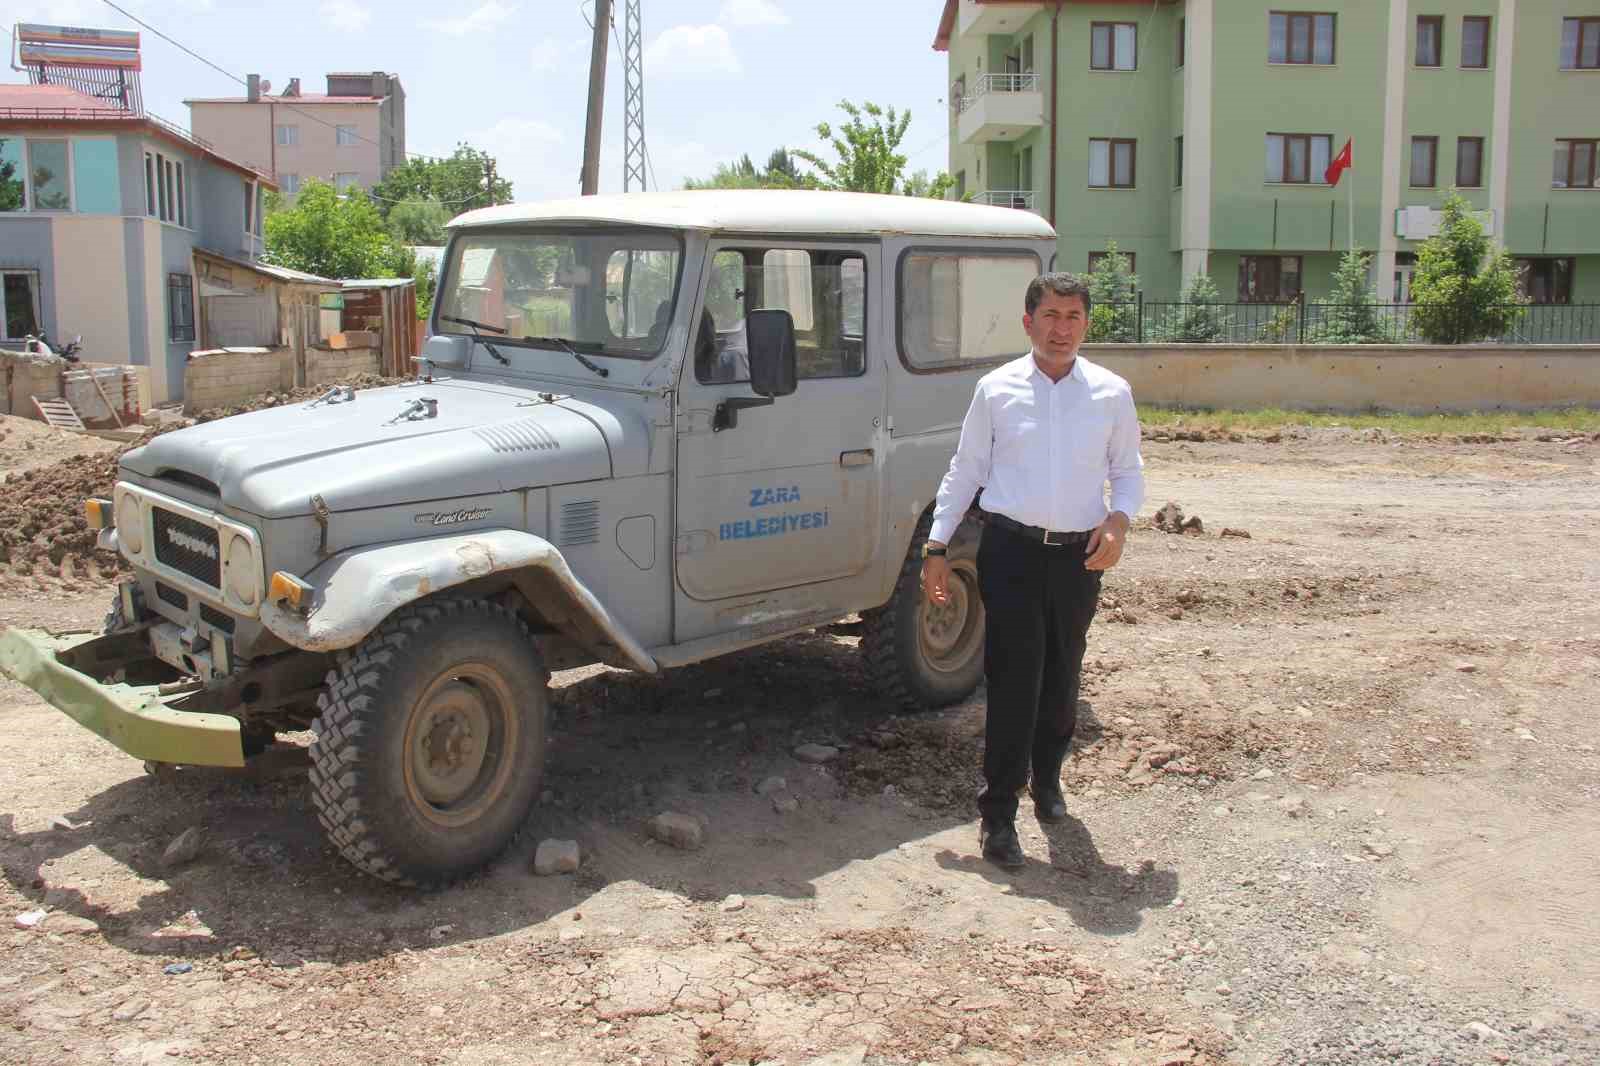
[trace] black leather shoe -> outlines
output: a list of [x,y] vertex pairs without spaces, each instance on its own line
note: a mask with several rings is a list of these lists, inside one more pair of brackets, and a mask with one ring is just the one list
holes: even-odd
[[1066,803],[1059,787],[1035,787],[1033,795],[1036,815],[1039,821],[1049,823],[1059,823],[1065,821],[1068,815]]
[[1013,823],[985,819],[980,826],[980,840],[984,859],[1006,869],[1021,869],[1026,861]]

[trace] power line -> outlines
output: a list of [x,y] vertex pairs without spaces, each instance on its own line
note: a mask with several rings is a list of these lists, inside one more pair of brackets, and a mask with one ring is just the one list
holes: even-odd
[[[237,83],[248,88],[247,80],[227,70],[184,45],[120,6],[112,0],[103,0],[107,5],[139,25],[198,61]],[[312,113],[285,102],[285,97],[270,98],[271,103],[332,129],[339,130],[338,124],[329,122]],[[428,161],[442,161],[448,157],[432,156],[420,153],[404,152],[407,157]],[[355,131],[356,138],[382,150],[384,145]]]

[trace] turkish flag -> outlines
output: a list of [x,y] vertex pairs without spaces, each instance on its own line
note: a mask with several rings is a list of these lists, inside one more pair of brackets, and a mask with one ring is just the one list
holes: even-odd
[[1348,140],[1340,152],[1333,160],[1325,172],[1325,180],[1328,185],[1336,186],[1343,171],[1352,167],[1352,140]]

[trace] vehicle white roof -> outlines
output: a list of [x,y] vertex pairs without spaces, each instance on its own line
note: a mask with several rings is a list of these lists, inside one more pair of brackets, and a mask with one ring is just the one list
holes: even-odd
[[804,190],[690,190],[601,195],[489,207],[463,213],[450,222],[450,228],[547,223],[602,223],[710,231],[767,234],[893,235],[908,234],[999,237],[1054,238],[1054,230],[1042,217],[1030,211],[920,197]]

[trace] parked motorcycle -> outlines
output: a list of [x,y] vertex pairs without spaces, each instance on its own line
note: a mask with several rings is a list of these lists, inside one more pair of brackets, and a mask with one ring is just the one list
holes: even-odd
[[59,358],[69,363],[76,363],[80,361],[79,353],[82,347],[82,336],[78,335],[59,350],[52,349],[46,331],[41,331],[37,336],[29,335],[24,340],[24,352]]

